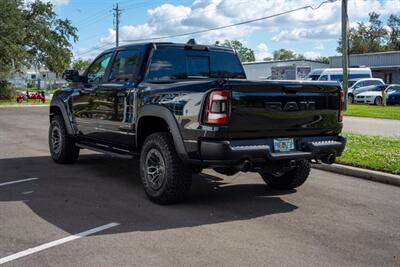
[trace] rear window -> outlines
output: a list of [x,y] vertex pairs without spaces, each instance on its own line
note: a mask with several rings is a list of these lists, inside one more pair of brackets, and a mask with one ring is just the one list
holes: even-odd
[[245,75],[241,64],[236,55],[232,52],[216,51],[208,51],[186,50],[179,48],[161,47],[154,51],[146,80],[151,81],[164,81],[186,79],[209,78],[232,78],[245,79]]

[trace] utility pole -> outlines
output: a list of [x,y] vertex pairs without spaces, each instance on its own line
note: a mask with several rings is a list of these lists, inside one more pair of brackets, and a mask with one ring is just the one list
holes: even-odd
[[117,3],[115,8],[113,10],[115,11],[114,16],[115,20],[114,22],[116,33],[116,47],[120,46],[119,45],[119,25],[120,21],[121,9],[119,9],[119,7],[118,3]]
[[343,79],[344,101],[344,110],[347,110],[347,104],[348,84],[348,68],[349,64],[348,47],[349,43],[348,36],[348,30],[349,26],[348,21],[348,1],[346,0],[342,0],[342,10],[341,14],[342,18],[342,50],[342,59]]

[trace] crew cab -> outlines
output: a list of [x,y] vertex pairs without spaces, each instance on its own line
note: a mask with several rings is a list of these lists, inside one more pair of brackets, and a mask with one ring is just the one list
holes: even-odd
[[310,161],[333,163],[336,156],[340,156],[345,146],[345,139],[341,136],[343,113],[343,92],[338,82],[321,81],[248,81],[237,55],[231,48],[215,46],[199,45],[191,41],[186,44],[166,43],[133,44],[107,50],[100,54],[82,75],[75,71],[66,72],[66,78],[70,83],[69,87],[55,93],[50,106],[49,146],[53,160],[58,163],[72,163],[78,160],[80,149],[90,149],[123,158],[140,158],[140,176],[147,196],[154,202],[165,204],[181,201],[189,192],[193,173],[201,172],[205,168],[212,168],[219,173],[232,175],[238,172],[257,172],[270,187],[281,189],[295,188],[305,183],[310,171]]

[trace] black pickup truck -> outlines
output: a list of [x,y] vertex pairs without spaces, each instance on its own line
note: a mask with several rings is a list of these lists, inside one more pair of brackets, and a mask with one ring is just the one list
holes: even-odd
[[203,168],[212,168],[219,173],[232,175],[238,172],[257,172],[271,188],[290,189],[303,185],[310,172],[310,161],[333,163],[336,156],[340,156],[345,146],[345,138],[341,137],[343,92],[338,82],[291,81],[248,81],[236,53],[230,48],[200,45],[191,42],[186,44],[166,43],[151,43],[127,45],[105,51],[99,55],[82,75],[75,71],[67,71],[66,76],[70,86],[55,93],[50,106],[49,146],[53,160],[58,163],[74,163],[78,158],[80,149],[90,149],[123,158],[140,158],[140,175],[146,193],[152,201],[162,204],[174,203],[183,199],[191,186],[192,173],[201,172]]

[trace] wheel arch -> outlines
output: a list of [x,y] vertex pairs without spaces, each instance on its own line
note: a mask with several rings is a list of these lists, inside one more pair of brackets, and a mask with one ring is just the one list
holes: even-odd
[[172,135],[176,151],[181,160],[185,161],[189,159],[181,134],[179,127],[178,122],[176,118],[168,108],[158,105],[147,105],[142,107],[140,111],[137,119],[136,128],[136,138],[135,142],[138,150],[140,151],[144,141],[149,134],[156,132],[169,131]]
[[55,95],[52,100],[50,105],[49,112],[49,119],[51,123],[51,121],[55,115],[62,115],[62,116],[64,120],[65,126],[68,134],[73,135],[75,135],[75,132],[71,122],[72,114],[68,111],[71,110],[67,107],[68,103],[63,101],[56,95]]

